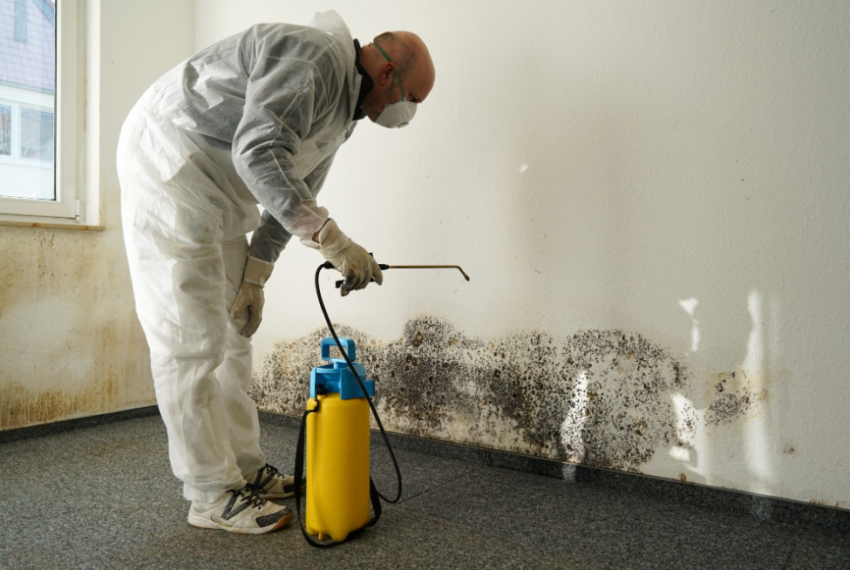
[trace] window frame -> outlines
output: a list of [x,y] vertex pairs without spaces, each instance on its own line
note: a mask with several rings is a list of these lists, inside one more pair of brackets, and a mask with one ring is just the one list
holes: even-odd
[[[0,197],[0,225],[39,225],[78,226],[84,222],[81,200],[84,194],[83,167],[85,163],[84,151],[85,147],[84,116],[85,27],[84,0],[61,0],[56,3],[55,21],[56,39],[56,68],[54,119],[54,180],[55,200],[43,200]],[[13,146],[21,146],[20,133],[15,137],[15,116],[20,130],[20,111],[22,104],[15,104],[18,110],[13,110]],[[38,105],[26,104],[26,108],[39,109]],[[19,164],[25,160],[18,156],[14,161]],[[36,159],[30,159],[27,163],[38,163]]]

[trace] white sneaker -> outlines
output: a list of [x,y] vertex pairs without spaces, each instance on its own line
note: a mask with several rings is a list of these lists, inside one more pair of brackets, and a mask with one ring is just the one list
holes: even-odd
[[288,507],[267,501],[258,495],[256,490],[247,485],[241,489],[229,491],[224,497],[215,503],[207,504],[194,501],[189,511],[188,522],[193,526],[201,528],[221,529],[239,534],[262,534],[274,531],[289,523],[293,516],[292,512]]
[[[282,499],[294,496],[294,476],[281,474],[277,469],[267,463],[265,467],[257,471],[255,477],[246,477],[249,486],[257,490],[259,496],[265,499]],[[306,484],[302,484],[302,493],[306,488]]]

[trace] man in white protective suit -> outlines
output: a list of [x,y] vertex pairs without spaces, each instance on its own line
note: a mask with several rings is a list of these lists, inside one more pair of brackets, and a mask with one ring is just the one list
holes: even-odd
[[[319,252],[345,276],[343,294],[382,280],[381,270],[365,249],[346,236],[315,201],[338,149],[363,117],[388,128],[406,125],[433,87],[435,72],[427,47],[417,35],[407,32],[384,33],[362,49],[336,12],[319,13],[310,26],[262,24],[215,44],[178,65],[151,86],[133,108],[123,126],[118,147],[118,170],[121,187],[123,228],[138,316],[149,344],[156,397],[167,430],[172,471],[184,484],[184,497],[192,502],[188,518],[191,525],[257,535],[285,526],[294,516],[289,508],[268,501],[293,495],[293,479],[268,464],[260,446],[257,408],[247,393],[251,379],[251,337],[260,325],[264,286],[278,257],[292,236]],[[249,247],[246,233],[254,231]],[[256,204],[266,209],[261,218]]]

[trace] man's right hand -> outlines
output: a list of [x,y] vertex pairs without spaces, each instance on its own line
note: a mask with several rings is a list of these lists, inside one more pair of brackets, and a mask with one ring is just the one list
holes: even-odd
[[381,285],[383,279],[381,270],[378,264],[366,250],[345,235],[338,227],[334,219],[330,219],[318,233],[318,245],[307,244],[318,249],[327,260],[346,278],[341,290],[342,296],[346,296],[351,290],[359,290],[365,288],[373,278],[378,285]]
[[243,274],[243,279],[238,291],[237,296],[231,309],[231,318],[235,320],[240,318],[245,312],[249,310],[249,321],[240,333],[246,337],[252,337],[261,323],[264,300],[263,288],[272,273],[273,267],[272,263],[254,257],[249,254],[247,258]]

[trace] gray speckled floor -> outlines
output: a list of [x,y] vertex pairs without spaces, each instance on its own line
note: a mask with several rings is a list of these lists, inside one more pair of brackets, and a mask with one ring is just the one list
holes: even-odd
[[[757,522],[751,518],[630,493],[476,465],[403,450],[396,451],[405,479],[403,503],[387,507],[380,524],[352,543],[325,552],[312,549],[304,541],[294,522],[278,533],[256,537],[196,529],[185,522],[188,507],[168,466],[165,431],[159,417],[148,417],[0,445],[0,569],[37,568],[324,568],[436,568],[695,569],[850,569],[850,537],[804,527]],[[296,430],[264,423],[263,444],[270,462],[290,471]],[[373,449],[373,471],[379,488],[390,494],[395,480],[384,448]]]

